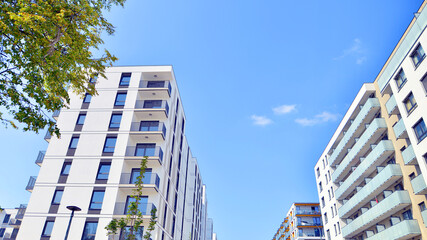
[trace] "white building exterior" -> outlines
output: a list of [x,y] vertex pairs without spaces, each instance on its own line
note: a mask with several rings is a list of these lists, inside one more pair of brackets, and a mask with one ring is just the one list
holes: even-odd
[[20,205],[20,207],[14,208],[9,208],[3,209],[0,213],[0,240],[15,240],[20,228],[22,218],[23,218],[26,209],[26,205]]
[[[149,156],[145,175],[141,211],[144,215],[144,232],[148,225],[151,209],[157,208],[157,223],[151,239],[158,240],[180,239],[203,240],[207,209],[203,205],[205,193],[201,176],[196,159],[192,155],[185,136],[186,121],[172,66],[130,66],[106,68],[106,79],[99,77],[93,80],[99,95],[82,98],[72,94],[69,107],[54,115],[61,132],[61,138],[46,136],[49,145],[45,153],[40,153],[36,163],[41,166],[39,176],[31,178],[27,188],[32,194],[17,239],[21,240],[36,239],[64,239],[71,213],[66,206],[76,206],[82,209],[75,213],[70,229],[69,239],[92,239],[99,240],[110,239],[105,228],[112,219],[124,216],[129,203],[142,156]],[[118,235],[112,239],[119,239]]]

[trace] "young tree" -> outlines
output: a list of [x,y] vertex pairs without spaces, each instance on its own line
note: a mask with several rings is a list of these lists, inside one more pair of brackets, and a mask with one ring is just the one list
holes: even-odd
[[[141,162],[140,167],[140,174],[137,178],[135,185],[136,188],[133,191],[133,195],[129,196],[135,201],[130,202],[127,211],[126,217],[118,219],[114,219],[104,228],[108,231],[107,235],[113,236],[118,234],[123,230],[128,230],[127,234],[123,240],[135,240],[138,234],[143,228],[143,215],[139,208],[140,204],[141,197],[143,193],[143,181],[146,168],[147,162],[148,157],[144,157]],[[156,213],[158,209],[154,208],[151,211],[151,216],[150,220],[149,225],[143,238],[149,240],[151,236],[151,233],[155,228],[157,221]]]
[[88,93],[92,95],[97,94],[94,85],[89,83],[89,79],[97,75],[104,76],[105,67],[112,64],[117,58],[105,50],[103,55],[97,58],[93,55],[92,50],[99,50],[98,46],[104,43],[100,36],[104,32],[110,35],[114,33],[114,28],[103,15],[103,11],[108,10],[114,5],[123,6],[125,0],[1,0],[0,5],[0,120],[5,126],[18,127],[18,123],[22,123],[22,130],[27,131],[38,131],[46,127],[52,133],[59,135],[59,131],[50,116],[52,112],[68,105],[70,100],[67,90],[70,89],[81,95]]

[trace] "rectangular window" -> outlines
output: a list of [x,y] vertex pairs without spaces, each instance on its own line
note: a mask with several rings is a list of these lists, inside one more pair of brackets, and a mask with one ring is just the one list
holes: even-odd
[[[147,209],[148,205],[148,196],[141,196],[141,198],[139,202],[138,210],[144,215],[150,214],[151,209]],[[132,203],[135,202],[135,199],[129,196],[128,196],[126,204],[125,213],[123,214],[127,214],[129,208]],[[150,211],[147,211],[148,210]]]
[[334,197],[334,193],[332,185],[331,188],[331,196]]
[[79,125],[83,125],[86,117],[86,114],[79,114],[76,124]]
[[0,228],[0,237],[4,237],[5,229],[6,228]]
[[111,167],[111,163],[101,163],[98,170],[97,177],[96,179],[99,180],[107,180],[109,175],[109,172]]
[[103,152],[106,153],[112,153],[114,152],[117,139],[117,137],[107,137],[105,141]]
[[420,121],[413,126],[413,128],[418,139],[418,141],[422,141],[427,135],[427,129],[424,121],[421,119]]
[[427,73],[421,80],[421,84],[423,85],[426,95],[427,93]]
[[316,169],[317,177],[320,177],[320,169],[318,168]]
[[411,220],[413,219],[411,210],[408,210],[402,213],[402,215],[404,220]]
[[148,81],[147,84],[147,88],[164,88],[165,84],[165,81]]
[[123,114],[112,114],[110,121],[109,128],[119,128],[120,126],[122,115]]
[[115,104],[113,105],[118,106],[123,106],[125,105],[125,101],[126,99],[127,93],[117,93],[115,101]]
[[159,129],[159,121],[141,121],[140,124],[140,129],[138,130],[143,131],[158,131]]
[[85,225],[83,233],[82,240],[94,240],[96,235],[96,232],[98,224],[97,222],[86,222]]
[[418,204],[421,212],[426,210],[427,209],[425,203],[424,202],[420,202],[422,203]]
[[404,71],[402,70],[404,69],[401,69],[398,74],[397,74],[395,78],[396,84],[398,88],[398,89],[402,88],[405,83],[406,83],[407,79]]
[[322,205],[322,207],[325,207],[325,201],[323,196],[321,199]]
[[162,106],[162,100],[146,100],[145,99],[143,108],[161,108]]
[[71,162],[68,162],[64,163],[61,171],[61,175],[69,175],[70,170],[71,166]]
[[90,78],[89,82],[92,83],[96,83],[97,81],[98,75],[93,76],[95,77]]
[[420,43],[416,48],[411,55],[412,60],[414,64],[416,67],[422,62],[425,57],[425,53]]
[[131,73],[122,73],[119,85],[122,86],[129,86],[131,77]]
[[412,93],[411,92],[408,96],[403,102],[408,113],[408,114],[412,112],[414,108],[418,105],[417,104],[414,97]]
[[[135,184],[137,182],[139,175],[140,177],[141,169],[139,168],[133,168],[132,171],[130,181],[129,183],[131,184]],[[152,173],[152,169],[148,168],[145,170],[144,177],[142,180],[143,184],[149,184],[151,179]]]
[[53,197],[52,204],[54,204],[59,205],[63,194],[63,190],[56,190]]
[[83,98],[83,103],[90,103],[91,101],[92,95],[91,95],[87,93],[86,92],[84,99]]
[[46,221],[43,229],[42,236],[51,236],[52,230],[54,225],[54,221]]
[[137,144],[136,147],[135,156],[154,156],[155,154],[155,148],[156,144]]
[[5,224],[9,223],[9,222],[11,215],[10,214],[6,214],[4,218],[3,223],[7,223]]
[[328,240],[331,240],[331,237],[329,229],[327,231],[327,236]]
[[320,235],[320,229],[316,228],[314,230],[314,235],[317,237],[321,236]]
[[303,230],[304,229],[300,228],[298,230],[298,236],[303,237],[304,235],[303,234]]
[[105,192],[106,191],[93,191],[93,192],[89,208],[91,210],[100,210],[102,207],[103,200]]
[[[129,225],[121,230],[120,236],[120,240],[129,239],[130,229]],[[135,233],[134,231],[135,236],[134,240],[143,240],[143,235],[144,227],[142,226],[140,226],[138,230]]]
[[76,149],[78,144],[79,138],[80,137],[72,137],[70,142],[69,149]]
[[341,233],[340,224],[341,223],[337,222],[338,233],[340,234]]

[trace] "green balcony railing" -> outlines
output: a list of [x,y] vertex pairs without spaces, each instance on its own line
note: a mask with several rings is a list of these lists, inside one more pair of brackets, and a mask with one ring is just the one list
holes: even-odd
[[344,238],[351,238],[356,235],[360,233],[375,224],[390,216],[411,204],[411,200],[407,191],[396,191],[390,195],[380,202],[355,219],[351,222],[342,228],[342,233]]
[[376,98],[369,98],[361,109],[359,113],[356,117],[351,125],[340,142],[337,146],[335,150],[329,159],[330,166],[331,165],[336,165],[339,158],[342,152],[346,147],[352,137],[356,131],[362,124],[365,120],[366,118],[372,110],[377,110],[380,106],[379,100]]
[[411,184],[413,188],[414,193],[417,194],[427,194],[427,187],[426,183],[422,174],[419,174],[418,176],[411,180]]
[[360,184],[364,177],[366,177],[372,173],[376,169],[376,165],[384,160],[395,151],[392,142],[389,140],[381,140],[378,144],[351,174],[337,189],[335,192],[335,197],[340,200],[342,199],[358,185]]
[[[338,211],[340,218],[347,218],[351,215],[353,211],[358,209],[364,205],[376,196],[380,192],[381,192],[388,187],[398,179],[402,177],[402,172],[400,166],[396,164],[389,164],[371,180],[360,190],[357,193],[338,209]],[[362,164],[366,162],[365,160]],[[337,192],[334,194],[337,195]]]
[[397,139],[401,138],[405,138],[407,135],[406,129],[402,118],[393,126],[393,128],[394,132]]
[[385,105],[387,110],[388,114],[391,115],[397,107],[396,100],[393,94],[386,103]]
[[409,165],[409,164],[413,165],[417,163],[416,158],[412,145],[410,145],[402,152],[402,156],[405,164]]
[[349,169],[351,167],[350,164],[363,148],[375,134],[381,130],[381,132],[385,131],[387,127],[385,120],[382,118],[377,118],[373,120],[357,142],[354,145],[350,151],[344,159],[338,166],[332,175],[332,181],[336,183],[342,178]]
[[403,221],[380,232],[371,237],[365,239],[368,240],[379,240],[390,239],[391,235],[394,239],[410,239],[413,237],[420,235],[421,233],[417,220],[403,220]]

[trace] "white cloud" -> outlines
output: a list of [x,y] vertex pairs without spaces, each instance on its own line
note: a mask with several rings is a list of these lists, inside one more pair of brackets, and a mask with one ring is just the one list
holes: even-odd
[[320,114],[316,115],[312,118],[301,118],[295,119],[295,122],[303,126],[313,126],[322,123],[332,121],[337,121],[339,117],[339,114],[333,114],[325,111]]
[[355,38],[351,47],[344,50],[342,55],[339,56],[334,58],[334,60],[339,60],[344,58],[348,56],[351,56],[356,58],[356,64],[360,65],[360,64],[364,63],[367,59],[367,58],[365,55],[365,50],[362,46],[362,42],[360,39],[356,38]]
[[254,125],[265,126],[270,124],[274,122],[270,119],[264,116],[262,116],[252,115],[251,118],[253,121],[253,123]]
[[273,112],[278,115],[283,115],[291,112],[296,110],[296,105],[283,105],[281,106],[280,106],[273,108]]

